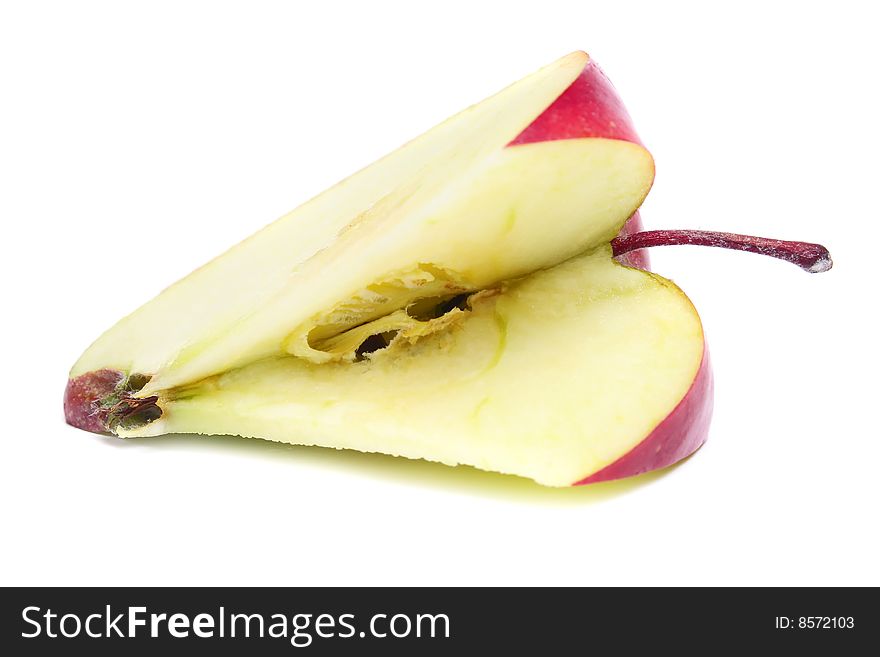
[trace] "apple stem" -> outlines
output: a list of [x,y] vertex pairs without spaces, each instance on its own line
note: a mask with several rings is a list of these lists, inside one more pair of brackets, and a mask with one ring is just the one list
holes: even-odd
[[822,245],[795,241],[789,241],[730,233],[698,230],[655,230],[639,232],[616,238],[611,242],[614,257],[633,251],[656,246],[679,245],[694,245],[724,248],[755,253],[781,259],[796,265],[810,273],[818,273],[828,271],[832,266],[832,261],[828,250]]

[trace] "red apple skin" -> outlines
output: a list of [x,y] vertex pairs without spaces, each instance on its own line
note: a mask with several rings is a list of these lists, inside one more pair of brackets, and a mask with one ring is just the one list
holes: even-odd
[[651,432],[646,438],[624,455],[600,470],[572,485],[582,485],[624,478],[667,467],[685,458],[696,451],[706,440],[712,415],[714,386],[708,349],[704,346],[702,361],[691,387],[676,407]]
[[545,111],[511,142],[508,146],[565,139],[592,138],[616,139],[641,144],[630,117],[612,84],[594,61],[589,60],[578,77]]

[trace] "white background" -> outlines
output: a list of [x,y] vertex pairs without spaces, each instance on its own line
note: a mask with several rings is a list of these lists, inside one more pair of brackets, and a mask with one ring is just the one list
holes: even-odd
[[[220,2],[5,2],[0,11],[0,197],[3,321],[0,584],[764,584],[880,584],[878,528],[877,323],[878,49],[870,3],[695,3],[572,2],[371,2]],[[524,480],[390,458],[227,438],[162,438],[128,442],[81,433],[62,423],[61,398],[68,368],[96,335],[164,287],[271,220],[452,113],[574,49],[588,49],[616,84],[657,164],[657,181],[643,209],[648,227],[719,229],[826,243],[836,260],[832,273],[811,276],[787,264],[746,254],[685,247],[656,250],[653,267],[689,292],[704,319],[716,373],[716,411],[708,445],[678,468],[632,481],[567,490],[543,489]]]

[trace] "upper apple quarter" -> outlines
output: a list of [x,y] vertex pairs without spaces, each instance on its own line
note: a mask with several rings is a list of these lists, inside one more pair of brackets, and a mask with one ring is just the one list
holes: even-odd
[[[654,165],[647,151],[631,142],[591,138],[603,131],[599,125],[580,140],[573,133],[545,134],[542,142],[531,136],[528,143],[506,148],[538,118],[546,126],[564,126],[570,121],[546,118],[561,110],[571,114],[570,98],[593,94],[604,101],[614,98],[613,91],[583,53],[574,53],[441,125],[301,207],[180,282],[115,327],[87,351],[71,372],[74,377],[102,367],[151,373],[150,394],[276,353],[279,344],[292,345],[288,335],[313,321],[329,307],[346,304],[368,281],[379,281],[412,267],[414,262],[431,263],[463,279],[466,288],[473,290],[542,269],[608,241],[649,191]],[[287,283],[320,276],[333,269],[345,269],[335,289],[314,302]],[[396,229],[395,223],[415,237],[390,244],[397,251],[380,250]],[[173,327],[159,319],[172,311],[189,313],[189,321]],[[249,290],[238,273],[245,266],[261,287]],[[583,97],[586,115],[597,115],[598,100]],[[617,123],[632,134],[629,118],[623,115]],[[512,227],[507,219],[515,205],[518,218]],[[140,349],[119,356],[132,343]],[[199,286],[196,299],[188,290]],[[230,354],[241,354],[233,363]]]

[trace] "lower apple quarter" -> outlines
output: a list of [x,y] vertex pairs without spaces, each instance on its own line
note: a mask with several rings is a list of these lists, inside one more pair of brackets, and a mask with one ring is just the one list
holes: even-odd
[[[585,481],[630,453],[677,409],[703,371],[704,342],[699,318],[686,296],[672,283],[656,275],[616,264],[606,246],[593,253],[473,296],[460,321],[416,341],[398,340],[358,361],[317,364],[289,356],[269,358],[167,393],[160,419],[131,430],[117,431],[123,438],[168,433],[232,434],[284,442],[379,452],[520,475],[554,487]],[[636,461],[602,479],[635,474],[642,465]],[[677,444],[686,433],[684,423],[665,435],[665,441]],[[676,461],[684,456],[677,445],[669,450]],[[685,445],[692,452],[702,441],[702,437]]]

